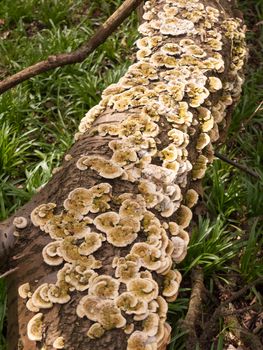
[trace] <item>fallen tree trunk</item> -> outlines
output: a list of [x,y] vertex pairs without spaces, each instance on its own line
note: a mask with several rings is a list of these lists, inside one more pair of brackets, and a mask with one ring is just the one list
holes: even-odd
[[144,23],[138,28],[143,37],[137,41],[137,60],[121,80],[104,91],[99,105],[90,110],[80,123],[79,132],[75,136],[76,141],[59,170],[45,187],[10,219],[1,224],[0,258],[6,269],[15,269],[9,278],[8,335],[9,349],[48,349],[58,348],[86,350],[97,348],[111,350],[164,349],[169,341],[170,327],[166,322],[167,303],[176,299],[182,276],[173,266],[184,258],[189,238],[187,231],[192,218],[191,208],[196,204],[198,197],[197,189],[209,163],[213,158],[212,143],[218,141],[220,133],[224,134],[229,122],[229,115],[241,92],[243,60],[246,54],[242,21],[234,16],[228,1],[174,0],[158,1],[152,0],[145,3]]

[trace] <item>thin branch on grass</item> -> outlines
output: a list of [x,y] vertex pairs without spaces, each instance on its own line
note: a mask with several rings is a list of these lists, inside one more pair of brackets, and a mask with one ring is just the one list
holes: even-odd
[[0,274],[0,279],[5,278],[10,275],[12,274],[18,270],[18,267],[11,269],[7,271],[1,275]]
[[198,340],[195,327],[199,316],[203,297],[205,288],[204,285],[204,274],[202,268],[197,268],[192,271],[191,279],[192,281],[192,290],[188,310],[185,318],[182,323],[182,329],[187,332],[187,336],[188,340],[186,345],[186,349],[189,350],[195,349],[198,342]]
[[258,312],[262,311],[262,307],[258,304],[254,304],[240,309],[227,310],[223,310],[222,312],[222,316],[226,316],[237,315],[244,313],[248,311],[254,311]]
[[46,72],[55,68],[84,61],[87,57],[90,54],[110,36],[118,27],[130,14],[135,9],[142,3],[142,0],[125,0],[123,4],[105,21],[87,43],[85,43],[77,50],[71,53],[64,53],[50,56],[45,60],[37,63],[7,78],[0,82],[0,94],[8,90],[24,81],[41,73]]
[[253,287],[259,285],[259,284],[263,284],[263,277],[259,277],[254,281],[250,283],[245,286],[240,290],[232,294],[232,296],[220,305],[219,308],[221,307],[225,307],[226,306],[230,303],[236,300],[242,296],[249,290]]
[[260,179],[260,176],[254,171],[245,166],[230,159],[220,153],[216,151],[215,150],[214,154],[216,157],[233,166],[241,170],[254,177],[255,178]]
[[262,110],[263,100],[262,100],[254,111],[249,117],[250,118],[247,118],[243,124],[243,127],[249,124],[249,123],[257,113],[257,112]]

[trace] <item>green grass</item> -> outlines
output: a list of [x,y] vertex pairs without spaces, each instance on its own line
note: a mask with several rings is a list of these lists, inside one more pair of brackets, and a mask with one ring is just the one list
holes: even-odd
[[[132,15],[112,36],[82,63],[57,69],[35,77],[2,95],[0,99],[0,167],[1,171],[0,176],[0,219],[5,219],[12,212],[28,200],[37,189],[49,180],[53,168],[59,164],[64,153],[72,145],[73,135],[77,128],[79,121],[87,110],[99,102],[101,91],[110,84],[117,81],[127,68],[129,64],[131,47],[137,36],[136,27],[136,16]],[[75,49],[92,35],[93,31],[119,6],[122,1],[94,1],[90,3],[83,1],[45,1],[34,0],[18,1],[1,1],[0,18],[6,21],[0,32],[10,31],[9,37],[0,41],[0,73],[2,77],[15,72],[54,53],[69,52]],[[37,30],[33,35],[29,32],[30,24],[37,24],[43,29]],[[129,36],[124,35],[128,30]]]
[[[172,339],[168,350],[184,350],[186,336],[180,328],[180,320],[184,318],[187,311],[190,294],[190,274],[192,268],[202,267],[205,274],[205,284],[210,293],[216,297],[215,276],[225,285],[231,284],[231,274],[237,274],[243,283],[251,282],[263,273],[262,267],[263,189],[263,108],[258,108],[263,100],[263,62],[260,51],[263,47],[263,34],[262,25],[255,24],[263,20],[263,4],[261,0],[242,0],[239,5],[246,15],[250,30],[247,35],[251,57],[246,74],[246,79],[241,100],[236,109],[232,119],[227,142],[219,151],[229,157],[256,171],[261,178],[261,182],[217,159],[209,169],[204,181],[205,195],[204,202],[207,208],[207,216],[200,218],[192,235],[187,258],[179,266],[185,281],[178,299],[169,306],[169,320],[173,327]],[[29,200],[36,190],[50,179],[53,168],[60,164],[63,154],[72,144],[72,136],[85,112],[99,101],[101,91],[110,84],[117,81],[127,68],[131,59],[130,53],[137,35],[137,18],[133,14],[118,30],[83,63],[57,69],[33,78],[0,96],[0,220],[6,218],[19,207]],[[1,0],[0,18],[5,22],[0,28],[0,43],[0,79],[52,54],[72,51],[91,36],[94,31],[114,10],[123,1],[119,0],[98,0],[94,1],[76,0],[55,1],[51,0]],[[222,350],[227,330],[221,320],[220,331],[209,350]],[[4,325],[4,313],[6,298],[4,283],[0,280],[0,335]],[[4,348],[4,337],[0,337],[0,349]],[[252,292],[257,296],[257,288]]]

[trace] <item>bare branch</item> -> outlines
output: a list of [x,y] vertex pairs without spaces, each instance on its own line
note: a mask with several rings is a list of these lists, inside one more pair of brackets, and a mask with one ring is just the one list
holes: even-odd
[[0,274],[0,279],[5,278],[13,273],[19,269],[18,267],[11,269],[7,271],[1,275]]
[[187,349],[195,349],[197,342],[197,336],[195,327],[200,314],[200,311],[204,293],[204,274],[202,268],[197,268],[192,271],[191,280],[192,278],[192,290],[188,310],[185,318],[182,323],[182,329],[187,332],[188,339],[187,345]]
[[50,56],[45,60],[37,63],[7,78],[0,82],[0,94],[14,87],[24,81],[41,73],[46,72],[55,68],[84,61],[90,53],[91,53],[109,37],[118,27],[143,0],[125,0],[124,2],[100,27],[87,43],[83,44],[79,49],[71,53],[64,53]]
[[214,155],[218,158],[231,165],[243,171],[257,179],[260,179],[260,177],[256,172],[241,164],[230,159],[218,152],[214,152]]

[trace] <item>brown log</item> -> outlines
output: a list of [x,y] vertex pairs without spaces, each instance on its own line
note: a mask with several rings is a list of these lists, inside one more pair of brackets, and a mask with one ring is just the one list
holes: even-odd
[[0,94],[35,76],[54,69],[58,67],[62,67],[70,64],[79,63],[83,61],[114,32],[119,26],[143,0],[125,0],[123,3],[100,27],[87,43],[82,44],[76,51],[69,53],[63,53],[49,56],[47,59],[39,62],[20,71],[13,75],[8,77],[0,82]]
[[[145,4],[145,22],[139,29],[146,39],[137,43],[139,48],[148,43],[148,50],[140,50],[137,55],[140,64],[132,65],[121,81],[104,92],[99,106],[92,109],[80,123],[80,133],[76,133],[76,141],[59,170],[45,187],[25,206],[2,225],[2,233],[0,237],[1,259],[9,252],[8,269],[20,268],[10,276],[9,285],[8,329],[9,350],[22,349],[26,350],[53,349],[53,343],[59,337],[63,337],[66,350],[85,350],[102,349],[108,350],[163,349],[169,340],[170,328],[166,321],[164,296],[167,302],[175,300],[178,293],[180,274],[173,271],[172,258],[176,264],[185,256],[189,237],[185,230],[191,221],[191,208],[196,201],[196,194],[193,190],[204,175],[208,162],[212,161],[213,155],[211,143],[217,141],[221,130],[225,131],[231,110],[240,96],[243,62],[246,52],[244,41],[244,29],[240,20],[234,18],[229,2],[208,0],[186,1],[184,6],[168,1],[174,9],[168,9],[166,0],[151,0]],[[34,299],[27,293],[27,297],[36,308],[36,289],[47,282],[49,291],[43,294],[41,303],[50,303],[56,296],[52,290],[57,282],[58,292],[70,296],[70,300],[62,304],[55,302],[51,308],[39,308],[42,314],[37,342],[29,339],[30,333],[27,329],[29,322],[35,314],[26,307],[26,301],[17,295],[18,287],[28,282]],[[42,251],[51,241],[58,246],[57,259],[63,259],[60,266],[51,266],[43,261]],[[86,291],[78,291],[72,278],[80,277],[82,269],[89,266],[92,271]],[[95,249],[93,255],[101,266],[87,260],[91,255],[80,253],[84,240]],[[95,248],[91,243],[87,227],[100,234],[101,247]],[[93,296],[97,297],[95,306],[80,312],[79,306],[85,295],[90,302]],[[135,306],[121,306],[118,292],[121,297],[127,288]],[[18,220],[13,221],[15,216],[27,218],[28,225],[24,228],[16,228]],[[104,211],[113,212],[111,221],[98,221]],[[124,323],[134,325],[133,334],[124,333]],[[103,289],[94,274],[94,270],[103,280]],[[132,277],[125,279],[124,267],[128,269]],[[105,332],[100,336],[94,330],[94,320],[98,331]],[[80,187],[86,189],[77,195],[75,190]],[[172,16],[173,23],[169,18],[165,26],[165,16]],[[140,310],[136,317],[134,308],[140,306]],[[47,203],[54,203],[55,208],[47,207]],[[129,308],[127,312],[121,311],[121,307]],[[103,313],[107,304],[110,311]],[[190,17],[193,12],[200,18]],[[195,13],[191,7],[199,6]],[[18,231],[15,237],[11,234],[14,230]],[[89,225],[84,219],[94,221]],[[149,312],[153,318],[150,323]],[[78,283],[84,283],[83,277]],[[154,325],[158,320],[158,329]]]

